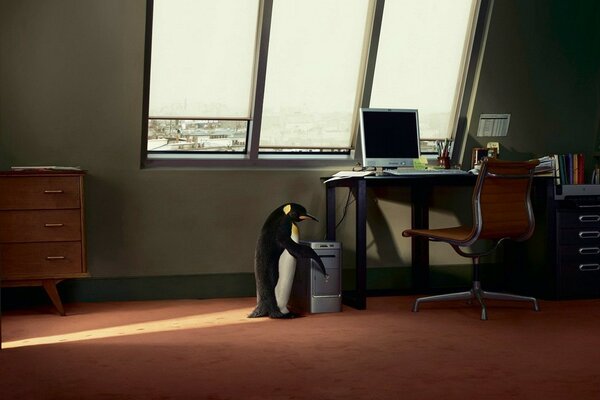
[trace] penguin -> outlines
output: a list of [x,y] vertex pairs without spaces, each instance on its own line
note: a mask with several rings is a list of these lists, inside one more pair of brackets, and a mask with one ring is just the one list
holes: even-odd
[[254,318],[267,316],[271,318],[292,318],[297,316],[286,308],[291,291],[295,270],[296,258],[309,258],[315,260],[324,276],[328,276],[324,265],[321,259],[311,247],[299,243],[299,233],[297,223],[307,219],[318,221],[314,216],[310,215],[304,207],[295,203],[288,203],[277,208],[269,215],[262,228],[257,242],[254,267],[257,295],[257,306],[247,317]]

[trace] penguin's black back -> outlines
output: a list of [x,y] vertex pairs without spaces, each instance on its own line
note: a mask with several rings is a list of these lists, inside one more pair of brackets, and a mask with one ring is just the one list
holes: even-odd
[[283,211],[283,207],[280,207],[272,212],[268,217],[262,227],[256,248],[256,262],[263,261],[261,262],[278,261],[284,248],[278,240],[277,240],[280,235],[287,235],[288,237],[291,235],[292,223],[290,219]]

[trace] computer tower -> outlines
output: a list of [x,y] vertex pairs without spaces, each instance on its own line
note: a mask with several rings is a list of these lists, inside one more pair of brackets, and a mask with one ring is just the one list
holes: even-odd
[[310,259],[298,259],[289,304],[289,308],[294,312],[301,314],[316,313],[337,312],[341,312],[341,252],[342,250],[340,242],[324,241],[317,242],[301,242],[311,247],[320,257],[326,269],[328,276],[327,280],[323,275],[317,263]]

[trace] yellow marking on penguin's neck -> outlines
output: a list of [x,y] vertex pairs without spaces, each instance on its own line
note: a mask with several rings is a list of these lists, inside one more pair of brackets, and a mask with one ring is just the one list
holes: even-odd
[[292,227],[291,236],[294,241],[298,242],[299,240],[299,231],[298,226],[294,223],[292,223]]
[[288,204],[284,206],[283,209],[284,214],[288,215],[292,208],[290,204]]

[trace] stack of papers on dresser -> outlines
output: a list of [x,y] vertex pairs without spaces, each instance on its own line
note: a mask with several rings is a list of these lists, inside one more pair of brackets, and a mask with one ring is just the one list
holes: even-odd
[[69,171],[73,170],[74,171],[81,171],[81,168],[78,166],[74,167],[70,166],[13,166],[12,165],[11,170],[16,171],[27,171],[31,170],[35,171],[36,170]]

